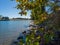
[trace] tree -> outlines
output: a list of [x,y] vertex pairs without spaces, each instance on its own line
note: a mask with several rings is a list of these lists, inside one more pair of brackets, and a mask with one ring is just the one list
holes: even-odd
[[[53,2],[50,0],[17,0],[15,1],[19,4],[17,4],[17,9],[20,9],[22,11],[18,13],[22,15],[26,15],[27,13],[27,11],[31,10],[31,18],[34,20],[35,24],[42,24],[43,26],[41,27],[43,27],[44,26],[44,29],[42,28],[42,29],[40,28],[41,29],[39,30],[45,30],[45,26],[49,27],[48,28],[48,31],[47,32],[43,31],[41,31],[39,32],[46,33],[42,36],[45,37],[46,40],[50,42],[50,40],[48,40],[49,39],[52,39],[50,38],[54,36],[52,36],[54,33],[53,29],[56,25],[56,24],[59,25],[60,24],[59,21],[57,22],[59,23],[54,23],[55,18],[54,17],[54,16],[57,17],[54,15],[53,17],[53,14],[57,14],[59,11],[58,11],[60,7],[60,6],[57,5],[58,1],[56,0],[57,1],[53,0]],[[48,12],[45,11],[45,8],[46,6],[50,6],[50,9],[48,10],[52,11],[49,15]],[[59,20],[57,18],[56,17],[56,20]],[[60,16],[57,15],[58,18]],[[48,23],[46,25],[43,24]],[[47,39],[48,36],[49,36],[49,38]],[[52,22],[53,22],[53,23],[52,24]],[[57,26],[57,27],[58,27],[59,26]],[[51,30],[52,30],[52,31],[51,32]],[[52,34],[51,35],[51,33],[52,33]],[[44,35],[45,35],[46,36],[44,36]],[[60,18],[59,18],[59,19],[60,19]]]
[[[37,21],[39,21],[40,24],[40,21],[44,21],[47,17],[46,16],[45,7],[47,4],[48,0],[16,0],[17,3],[18,1],[17,8],[18,9],[20,9],[22,11],[18,13],[22,15],[26,15],[28,13],[25,11],[31,10],[31,18]],[[41,14],[41,19],[40,17],[39,19],[40,16]],[[44,16],[42,16],[43,15],[44,13]],[[44,18],[44,19],[43,20],[43,18]]]

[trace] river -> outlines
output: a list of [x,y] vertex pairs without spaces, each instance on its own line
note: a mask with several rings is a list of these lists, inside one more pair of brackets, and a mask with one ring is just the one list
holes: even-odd
[[27,28],[29,25],[31,21],[32,20],[20,20],[18,21],[0,21],[0,45],[10,45],[13,40],[17,39],[17,38],[21,32],[24,32],[22,31],[27,30]]

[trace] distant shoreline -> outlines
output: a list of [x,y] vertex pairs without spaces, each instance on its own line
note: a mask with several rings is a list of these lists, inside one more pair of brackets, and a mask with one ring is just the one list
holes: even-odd
[[25,20],[29,20],[27,19],[20,19],[18,20],[0,20],[1,21],[14,21]]
[[13,19],[5,20],[7,19],[3,20],[0,20],[1,21],[14,21],[17,20],[15,21],[22,20],[30,20],[32,19],[24,18],[11,18]]

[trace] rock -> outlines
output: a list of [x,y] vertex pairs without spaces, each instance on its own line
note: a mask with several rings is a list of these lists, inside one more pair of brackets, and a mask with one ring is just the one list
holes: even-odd
[[10,44],[13,45],[17,45],[19,41],[20,40],[15,40]]
[[19,36],[17,39],[17,40],[22,39],[23,39],[23,36]]

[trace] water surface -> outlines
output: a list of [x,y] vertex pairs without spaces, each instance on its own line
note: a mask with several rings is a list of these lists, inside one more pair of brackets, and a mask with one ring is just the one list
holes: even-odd
[[20,33],[24,31],[25,30],[27,30],[27,26],[29,26],[29,25],[31,21],[32,20],[20,20],[18,21],[0,21],[0,45],[10,45],[10,43],[18,37]]

